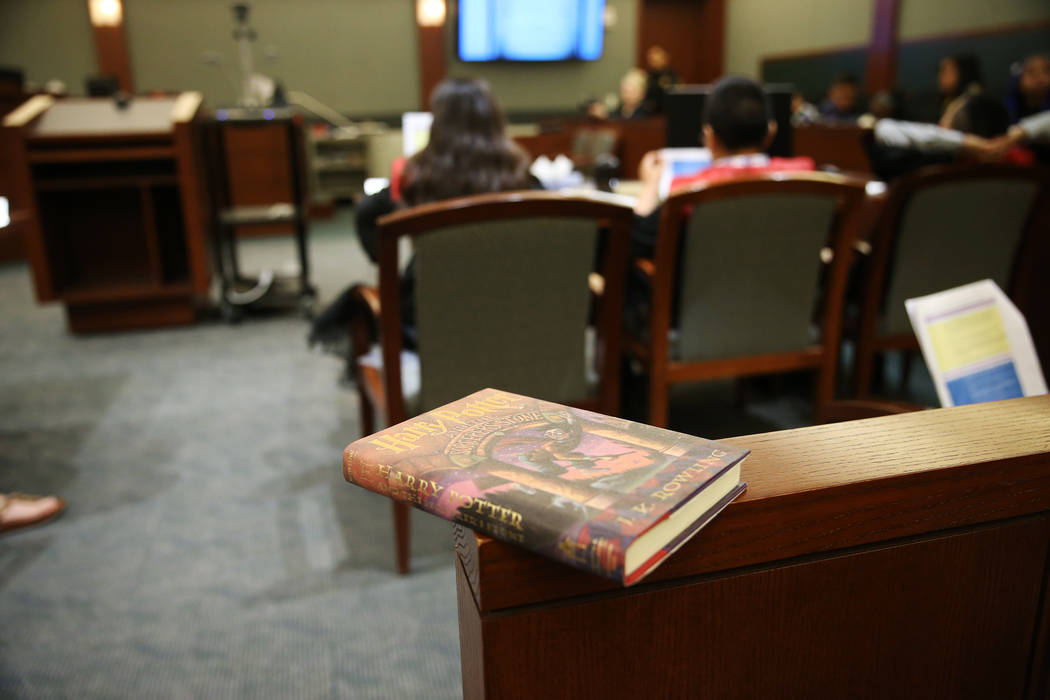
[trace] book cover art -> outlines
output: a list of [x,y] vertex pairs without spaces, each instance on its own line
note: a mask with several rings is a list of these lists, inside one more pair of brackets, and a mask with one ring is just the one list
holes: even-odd
[[[344,454],[344,474],[348,481],[505,541],[517,544],[596,574],[624,581],[624,552],[631,542],[748,454],[745,450],[642,424],[488,388],[350,444]],[[720,509],[743,487],[719,504]]]

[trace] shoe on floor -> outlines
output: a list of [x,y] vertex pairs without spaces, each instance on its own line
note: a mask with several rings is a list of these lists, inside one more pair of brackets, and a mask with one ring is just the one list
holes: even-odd
[[57,516],[64,510],[66,505],[64,500],[55,496],[40,496],[18,493],[0,494],[0,533],[7,532],[45,522]]

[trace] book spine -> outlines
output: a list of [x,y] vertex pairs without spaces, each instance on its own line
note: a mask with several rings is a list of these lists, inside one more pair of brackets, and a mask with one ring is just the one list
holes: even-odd
[[348,448],[344,454],[344,475],[347,481],[397,501],[403,502],[436,516],[458,523],[496,539],[518,545],[604,577],[623,582],[624,553],[620,540],[600,536],[586,528],[588,537],[574,537],[569,534],[574,529],[569,522],[559,523],[539,513],[522,512],[478,497],[452,493],[461,503],[452,517],[432,508],[430,498],[444,488],[434,482],[418,478],[388,465],[379,464]]

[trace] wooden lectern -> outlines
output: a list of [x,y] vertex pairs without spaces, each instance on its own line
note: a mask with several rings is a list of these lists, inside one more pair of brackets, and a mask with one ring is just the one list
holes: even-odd
[[469,698],[1042,698],[1050,697],[1050,397],[1043,396],[742,437],[725,441],[753,449],[742,470],[750,489],[642,583],[627,589],[456,526],[457,574],[464,697]]
[[185,93],[161,99],[132,98],[123,107],[111,99],[70,99],[59,101],[44,95],[33,97],[4,119],[0,146],[9,159],[12,208],[29,212],[22,230],[24,246],[33,270],[37,297],[40,302],[61,301],[66,305],[68,325],[74,333],[189,323],[195,319],[195,300],[208,294],[209,268],[205,239],[203,193],[193,124],[201,105],[200,93]]

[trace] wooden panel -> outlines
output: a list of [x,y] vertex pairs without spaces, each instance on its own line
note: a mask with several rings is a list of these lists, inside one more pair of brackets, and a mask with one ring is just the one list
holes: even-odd
[[458,560],[456,564],[457,596],[458,608],[461,612],[460,621],[460,639],[463,694],[465,698],[474,697],[484,697],[484,670],[483,665],[484,651],[482,643],[482,631],[481,620],[468,582],[468,578],[462,568],[461,564]]
[[[837,555],[704,578],[675,587],[533,608],[481,619],[481,635],[468,627],[464,652],[483,638],[484,693],[474,681],[464,683],[465,697],[519,698],[648,697],[743,698],[772,697],[929,698],[1021,698],[1029,659],[1031,622],[1038,610],[1050,531],[1050,518],[1045,515]],[[478,660],[464,659],[464,668]]]
[[621,176],[625,179],[636,179],[638,175],[638,168],[645,153],[665,147],[667,142],[666,120],[663,116],[644,120],[633,120],[622,125],[620,146]]
[[68,329],[74,333],[93,333],[142,328],[152,328],[193,324],[196,317],[196,308],[188,296],[178,299],[138,299],[121,302],[108,302],[97,304],[69,304],[66,308]]
[[4,156],[9,189],[7,193],[11,210],[19,215],[20,242],[33,270],[34,289],[39,302],[55,299],[55,288],[37,214],[37,204],[30,170],[25,138],[27,127],[5,125],[0,130],[0,155]]
[[639,5],[637,56],[637,65],[644,67],[646,63],[646,52],[653,44],[662,46],[671,54],[671,63],[682,83],[709,83],[720,77],[723,71],[723,46],[725,30],[725,0],[640,0]]
[[[749,490],[640,585],[656,586],[678,578],[866,544],[1050,510],[1050,396],[1041,396],[734,438],[724,442],[753,450],[743,465],[743,477]],[[601,591],[616,590],[615,584],[489,538],[474,536],[458,542],[458,552],[478,578],[473,582],[480,609],[484,612]]]
[[[221,133],[226,154],[228,184],[231,206],[236,207],[259,205],[268,205],[279,202],[290,203],[294,201],[292,186],[292,174],[289,167],[290,159],[289,147],[285,125],[245,126],[223,129]],[[237,236],[245,236],[290,233],[293,229],[288,223],[237,227]]]
[[818,167],[825,165],[833,165],[844,171],[857,174],[871,175],[870,162],[864,142],[871,130],[849,125],[809,124],[793,128],[794,155],[799,156],[808,156],[814,159]]
[[[616,130],[619,143],[619,156],[621,163],[621,176],[627,180],[637,177],[638,167],[642,158],[646,152],[664,147],[666,143],[666,120],[663,116],[647,119],[608,122],[601,125]],[[533,136],[518,137],[513,139],[534,158],[543,155],[553,157],[559,154],[571,154],[573,139],[576,130],[580,128],[595,128],[595,122],[565,120],[550,128]]]
[[205,297],[209,290],[211,269],[209,260],[208,227],[205,223],[210,207],[203,168],[202,147],[199,130],[193,126],[191,119],[176,121],[174,128],[174,143],[179,191],[181,196],[182,216],[184,224],[189,277],[194,291],[198,296]]
[[[182,96],[178,99],[185,107],[178,119],[171,119],[176,100],[139,101],[126,113],[115,112],[109,99],[81,100],[47,106],[13,126],[10,114],[1,132],[3,153],[10,156],[11,198],[33,268],[38,300],[66,302],[69,327],[74,333],[189,323],[195,319],[194,292],[207,292],[207,280],[199,223],[200,211],[186,212],[181,190],[199,189],[189,128],[199,102]],[[174,120],[177,149],[170,132],[155,132],[158,119],[169,131]],[[75,116],[92,116],[81,123]],[[47,109],[58,110],[49,119]]]
[[425,111],[429,110],[429,98],[434,87],[444,79],[446,74],[445,55],[445,25],[437,27],[430,27],[418,26],[418,47],[420,66],[420,108]]
[[753,449],[742,471],[751,489],[643,583],[627,589],[459,529],[456,542],[464,697],[657,697],[1045,698],[1050,665],[1050,399],[1044,396],[736,438],[725,441]]
[[872,30],[869,47],[866,75],[866,87],[869,94],[892,90],[896,81],[897,35],[899,12],[899,0],[874,0]]
[[130,60],[123,22],[119,25],[112,27],[92,26],[94,36],[99,74],[116,76],[121,90],[130,94],[135,93]]

